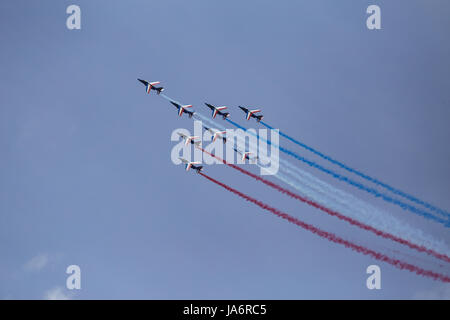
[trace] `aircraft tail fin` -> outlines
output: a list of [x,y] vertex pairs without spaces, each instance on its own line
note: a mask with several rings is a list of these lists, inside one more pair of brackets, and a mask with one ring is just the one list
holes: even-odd
[[200,173],[203,169],[203,166],[198,166],[198,168],[197,166],[195,170],[198,172],[196,173]]
[[155,91],[156,89],[158,96],[163,90],[164,92],[164,88],[162,87],[155,87]]
[[223,113],[222,115],[224,120],[228,118],[229,117],[229,113]]
[[259,115],[257,116],[254,117],[258,120],[256,121],[259,122],[265,117],[262,115]]

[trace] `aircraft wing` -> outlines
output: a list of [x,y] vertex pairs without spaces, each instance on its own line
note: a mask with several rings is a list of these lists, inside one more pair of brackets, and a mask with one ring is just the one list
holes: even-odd
[[138,79],[138,82],[139,80],[142,84],[146,85],[150,83],[149,82],[145,80],[141,79]]
[[181,107],[179,104],[173,101],[170,101],[170,103],[174,105],[177,109]]
[[204,104],[212,110],[216,109],[215,108],[214,106],[208,103],[206,103]]
[[180,157],[179,160],[181,160],[183,163],[188,164],[189,162],[189,161],[185,159]]

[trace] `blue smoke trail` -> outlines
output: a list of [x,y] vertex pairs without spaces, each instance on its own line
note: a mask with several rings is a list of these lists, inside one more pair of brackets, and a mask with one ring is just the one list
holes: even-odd
[[[390,203],[397,205],[403,209],[419,215],[425,218],[442,224],[446,227],[450,227],[450,220],[445,220],[435,216],[427,212],[405,203],[399,200],[392,198],[385,194],[381,193],[374,189],[366,186],[360,183],[350,179],[335,172],[319,165],[314,162],[307,159],[301,156],[294,152],[277,145],[273,144],[274,146],[279,148],[283,152],[319,170],[332,176],[337,179],[345,182],[351,185],[356,187],[361,190],[365,191]],[[245,131],[246,131],[246,128],[240,125],[229,119],[224,119],[233,125]],[[271,141],[261,138],[256,134],[251,131],[247,131],[252,135],[256,135],[258,139],[260,139],[266,143],[272,145]]]
[[[442,209],[436,207],[428,203],[413,196],[391,186],[367,175],[340,162],[336,160],[293,138],[287,135],[281,131],[278,133],[285,138],[309,151],[330,162],[336,165],[369,181],[386,189],[395,194],[405,198],[411,201],[423,206],[428,209],[444,216],[448,218],[450,217],[450,213]],[[260,121],[261,124],[270,129],[274,128],[262,121]]]

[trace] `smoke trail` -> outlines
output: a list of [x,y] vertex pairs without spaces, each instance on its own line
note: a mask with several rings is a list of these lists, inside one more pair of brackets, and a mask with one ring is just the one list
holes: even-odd
[[[365,229],[373,232],[376,230],[388,234],[400,235],[405,240],[416,246],[423,247],[427,247],[431,250],[448,254],[449,250],[443,241],[437,241],[431,238],[420,230],[413,228],[406,223],[402,222],[378,209],[371,206],[356,198],[351,202],[348,203],[341,201],[339,197],[334,194],[327,194],[321,195],[316,193],[312,193],[308,190],[309,186],[304,187],[302,182],[297,182],[279,173],[275,176],[277,178],[295,189],[308,198],[325,207],[342,214],[350,220],[358,221],[374,230]],[[351,199],[350,194],[348,198],[344,197],[344,201]]]
[[[414,228],[390,215],[341,190],[330,185],[309,173],[302,170],[284,159],[279,159],[281,165],[280,170],[290,175],[296,182],[279,173],[273,175],[278,179],[292,187],[307,197],[335,211],[341,212],[354,219],[363,220],[365,224],[382,231],[399,235],[418,246],[425,246],[436,252],[449,252],[448,248],[442,241],[438,241],[425,234],[420,230]],[[200,114],[197,114],[197,119],[208,123],[212,126],[221,130],[225,130],[224,126]],[[239,135],[236,139],[243,139]],[[256,150],[248,150],[252,151],[257,154]],[[254,147],[249,145],[250,148]]]
[[[414,229],[404,223],[351,195],[326,183],[310,174],[298,168],[289,162],[283,159],[279,159],[281,165],[280,170],[286,172],[299,182],[294,182],[279,173],[274,176],[291,186],[303,194],[328,208],[332,208],[336,211],[342,212],[356,220],[364,218],[365,224],[388,234],[391,232],[401,235],[411,243],[416,246],[425,246],[436,252],[449,252],[444,244],[435,240],[424,234],[420,230]],[[213,127],[221,130],[225,130],[224,126],[196,112],[193,118],[208,123]],[[312,195],[308,188],[319,193],[323,195],[319,197],[316,193]],[[234,125],[244,130],[247,129],[234,123]],[[259,138],[267,143],[271,143],[265,139]],[[344,209],[340,204],[344,205]],[[174,101],[167,97],[165,98]],[[421,245],[415,244],[420,243]]]
[[[391,197],[372,188],[366,186],[360,183],[341,175],[329,169],[325,168],[318,164],[299,155],[294,152],[277,145],[273,144],[269,141],[260,137],[251,131],[247,131],[251,134],[254,135],[259,139],[270,145],[277,147],[283,152],[323,172],[328,174],[337,179],[345,182],[359,189],[367,192],[386,201],[387,202],[397,205],[403,209],[411,212],[421,216],[425,218],[441,224],[448,228],[450,227],[450,220],[445,220],[435,216],[427,212],[405,203],[397,199]],[[247,129],[233,121],[229,119],[224,119],[227,121],[237,127],[245,131]]]
[[282,218],[300,227],[332,242],[342,245],[355,251],[372,257],[376,259],[390,264],[400,269],[409,271],[427,277],[444,282],[450,282],[450,277],[430,270],[426,270],[419,267],[388,256],[365,247],[358,245],[339,237],[332,233],[324,231],[312,225],[306,223],[283,212],[264,203],[241,192],[232,188],[227,185],[200,172],[199,174],[214,183],[220,186],[230,192],[235,194],[249,202],[253,203],[277,216]]
[[[274,145],[276,147],[277,147],[283,152],[307,164],[340,180],[369,193],[376,197],[379,197],[385,201],[401,207],[403,209],[419,215],[425,218],[442,224],[446,227],[450,227],[450,220],[443,220],[427,212],[393,198],[374,189],[334,172],[331,170],[323,167],[283,147]],[[450,214],[432,205],[403,192],[347,166],[292,138],[280,131],[279,132],[280,135],[331,162],[341,167],[350,172],[354,173],[363,178],[376,184],[381,186],[390,191],[414,202],[420,204],[429,209],[450,218]],[[225,120],[244,131],[247,129],[229,119]],[[170,101],[178,102],[163,94],[161,94],[162,97]],[[274,129],[271,126],[262,121],[260,123],[270,129]],[[203,120],[210,120],[197,113],[194,116],[196,115]],[[257,137],[269,144],[273,144],[271,142]]]
[[160,96],[169,101],[172,101],[177,103],[180,104],[179,102],[169,97],[162,93],[161,92]]
[[[450,213],[431,204],[425,201],[419,199],[407,193],[395,188],[391,186],[386,183],[380,181],[346,165],[343,163],[336,160],[293,138],[281,131],[279,131],[279,134],[294,143],[313,153],[326,160],[344,169],[359,176],[364,179],[382,187],[393,193],[409,200],[423,206],[428,209],[444,216],[444,217],[450,218]],[[259,122],[269,129],[273,129],[271,126],[262,121]]]
[[[383,231],[399,235],[413,243],[427,247],[437,252],[442,252],[448,254],[449,250],[444,242],[436,240],[416,228],[413,228],[406,223],[397,219],[393,216],[341,190],[330,185],[311,174],[295,166],[289,162],[283,159],[279,159],[281,165],[279,169],[292,177],[287,177],[279,172],[273,176],[292,187],[308,198],[328,208],[341,213],[356,220],[362,221],[366,224]],[[249,143],[250,151],[256,152]],[[265,168],[259,165],[263,169]]]
[[[290,167],[296,171],[296,174],[288,170],[284,170],[293,175],[298,179],[298,174],[301,174],[301,182],[305,181],[309,182],[308,187],[316,190],[320,192],[325,196],[332,195],[338,193],[334,200],[346,204],[350,208],[355,206],[356,202],[360,202],[359,205],[363,204],[362,208],[364,211],[367,209],[365,203],[356,198],[352,198],[353,202],[351,204],[347,198],[347,202],[344,202],[342,198],[339,198],[339,196],[347,195],[348,197],[352,197],[351,196],[342,191],[331,186],[311,175],[310,174],[299,169],[287,161],[280,159],[283,164]],[[223,126],[219,125],[215,122],[205,117],[200,114],[196,113],[194,117],[209,123],[218,128],[225,129]],[[292,186],[298,190],[305,193],[304,188],[303,190],[299,189],[298,185],[287,179],[281,175],[278,175],[277,178]],[[426,252],[429,254],[444,260],[448,259],[448,256],[443,255],[435,251],[431,250],[430,252]],[[396,237],[397,239],[405,241],[410,243],[408,244],[404,244],[413,248],[423,248],[426,250],[430,250],[422,246],[417,245],[406,240]],[[164,95],[163,96],[166,100],[178,102]],[[421,239],[425,242],[434,242],[433,240]],[[235,126],[239,127],[244,130],[246,130],[245,128],[233,123]],[[379,232],[390,235],[389,233],[378,230]],[[405,227],[405,231],[412,232]],[[389,227],[393,225],[390,220]],[[370,226],[367,227],[374,229],[372,232],[376,229]],[[373,210],[375,208],[368,208]],[[267,140],[266,143],[270,143]],[[419,249],[418,251],[424,251]],[[355,219],[347,218],[353,220]],[[399,222],[395,220],[398,224]],[[420,233],[419,236],[423,234]]]
[[382,231],[341,214],[341,213],[330,209],[307,198],[303,197],[268,180],[252,173],[236,165],[229,163],[225,160],[207,151],[200,147],[197,148],[203,152],[213,157],[234,169],[261,182],[274,189],[293,198],[318,209],[326,213],[331,216],[334,216],[341,220],[345,221],[364,230],[371,232],[386,239],[402,244],[420,252],[422,252],[450,263],[450,258],[446,255],[416,244],[386,232]]

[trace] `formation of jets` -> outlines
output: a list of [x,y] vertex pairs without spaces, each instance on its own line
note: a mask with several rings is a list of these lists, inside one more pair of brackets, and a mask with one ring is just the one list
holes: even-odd
[[[230,113],[222,111],[228,108],[225,106],[215,106],[206,102],[205,105],[211,110],[213,120],[219,114],[224,120],[229,117]],[[254,117],[258,123],[263,119],[263,115],[259,114],[262,109],[251,109],[239,106],[240,109],[245,112],[245,117],[247,121]],[[161,84],[159,81],[151,82],[146,80],[138,79],[138,81],[145,85],[146,91],[149,95],[152,89],[159,95],[165,88],[156,86]],[[177,108],[178,114],[181,117],[185,112],[191,119],[196,113],[187,109],[194,107],[191,105],[183,105],[169,99],[170,103]],[[226,143],[226,131],[221,131],[204,126],[205,129],[212,134],[212,141],[215,142],[218,138],[222,139],[223,143]],[[201,162],[192,162],[183,158],[179,158],[185,165],[186,172],[191,168],[199,173],[203,170],[203,166],[199,165]],[[188,136],[182,133],[178,132],[178,135],[186,141],[185,145],[191,144],[200,148],[201,141],[194,141],[200,137],[196,136]],[[250,156],[253,152],[247,152],[234,148],[235,151],[242,156],[242,161],[248,160],[250,162],[255,162],[259,159],[258,156]]]
[[[215,106],[206,102],[205,105],[211,110],[213,120],[218,115],[222,116],[225,121],[230,115],[230,113],[222,111],[228,108],[225,106]],[[251,109],[239,106],[240,109],[245,112],[246,116],[245,115],[246,120],[250,120],[251,118],[255,118],[258,123],[263,119],[264,115],[256,115],[261,112],[261,109]],[[150,82],[146,80],[138,79],[141,83],[145,85],[146,91],[148,94],[153,90],[159,94],[165,89],[162,87],[156,87],[161,83],[158,81],[154,82]],[[191,119],[196,112],[187,110],[188,109],[194,107],[191,105],[182,105],[174,101],[169,101],[178,109],[178,114],[180,117],[184,113],[188,114]]]

